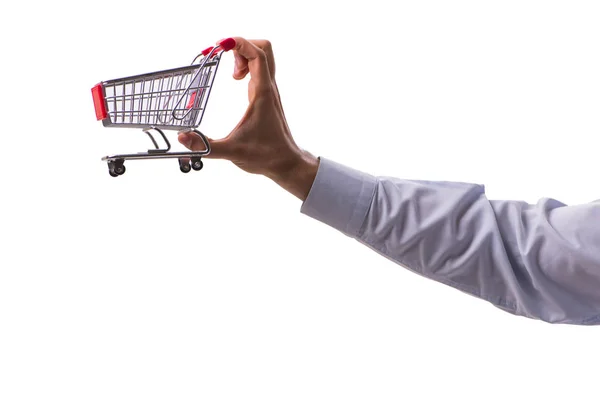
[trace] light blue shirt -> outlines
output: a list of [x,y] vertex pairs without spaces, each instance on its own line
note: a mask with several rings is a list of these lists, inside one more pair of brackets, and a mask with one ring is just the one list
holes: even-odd
[[534,205],[519,201],[489,201],[482,185],[452,182],[405,180],[386,177],[375,177],[321,157],[317,175],[307,198],[302,205],[301,212],[326,224],[357,240],[382,255],[419,274],[485,300],[510,313],[549,322],[588,325],[600,324],[600,200],[588,204],[569,206],[550,198],[541,199]]

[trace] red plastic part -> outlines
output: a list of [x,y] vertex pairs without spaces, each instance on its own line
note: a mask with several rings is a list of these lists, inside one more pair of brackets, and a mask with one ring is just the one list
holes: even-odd
[[186,109],[190,109],[193,107],[195,100],[197,96],[197,91],[193,91],[187,104]]
[[222,40],[219,44],[222,48],[224,51],[228,51],[236,47],[236,43],[235,39],[231,38],[227,38],[227,39]]
[[212,46],[207,48],[201,52],[203,56],[207,56],[213,49],[214,47]]
[[95,111],[97,120],[102,120],[106,119],[108,115],[107,113],[104,96],[102,84],[98,84],[91,89],[92,93]]

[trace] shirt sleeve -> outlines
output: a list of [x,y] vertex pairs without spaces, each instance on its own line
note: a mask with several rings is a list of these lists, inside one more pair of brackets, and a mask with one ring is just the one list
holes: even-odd
[[375,177],[321,157],[318,172],[308,196],[302,205],[301,212],[326,224],[357,240],[382,255],[419,274],[487,301],[501,309],[514,314],[553,323],[600,325],[600,201],[582,205],[568,206],[554,199],[544,198],[533,204],[520,201],[496,201],[487,199],[483,185],[455,182],[408,180],[386,177]]

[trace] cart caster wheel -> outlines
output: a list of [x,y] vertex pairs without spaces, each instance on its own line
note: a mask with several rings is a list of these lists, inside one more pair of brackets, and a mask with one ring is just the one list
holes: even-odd
[[181,172],[186,173],[190,172],[191,170],[191,166],[188,160],[179,159],[179,164]]
[[191,167],[196,171],[200,171],[203,167],[203,163],[201,159],[199,158],[193,158],[192,161]]
[[123,175],[126,171],[126,167],[123,165],[116,165],[114,168],[114,173],[118,175]]
[[113,177],[118,177],[119,175],[115,170],[115,163],[112,161],[108,161],[107,164],[110,176]]

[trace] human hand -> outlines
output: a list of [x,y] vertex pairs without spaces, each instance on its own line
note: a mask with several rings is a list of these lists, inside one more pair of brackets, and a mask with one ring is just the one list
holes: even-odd
[[[211,153],[205,158],[217,158],[229,160],[246,172],[265,175],[302,200],[306,198],[318,170],[318,159],[311,154],[299,148],[293,139],[284,114],[275,78],[275,63],[271,43],[265,40],[247,40],[236,36],[234,49],[235,65],[233,75],[234,79],[241,80],[249,73],[248,94],[249,105],[244,115],[236,127],[225,138],[216,140],[208,139],[211,146]],[[195,151],[204,150],[204,146],[198,136],[189,132],[181,132],[178,140],[188,148]]]

